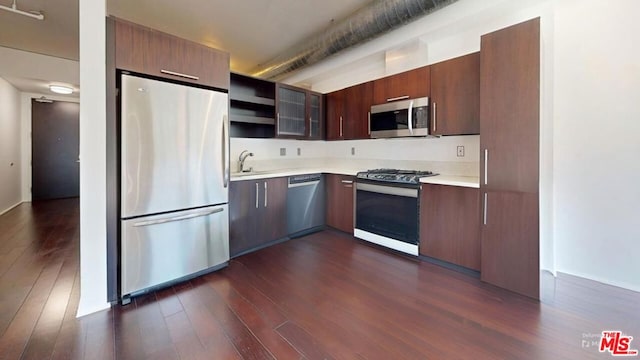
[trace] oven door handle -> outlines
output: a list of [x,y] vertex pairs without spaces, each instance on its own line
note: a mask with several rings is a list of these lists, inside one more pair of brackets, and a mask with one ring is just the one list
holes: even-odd
[[356,190],[365,191],[376,193],[391,195],[401,196],[414,198],[418,198],[418,188],[411,188],[399,187],[388,185],[378,185],[366,183],[356,182]]

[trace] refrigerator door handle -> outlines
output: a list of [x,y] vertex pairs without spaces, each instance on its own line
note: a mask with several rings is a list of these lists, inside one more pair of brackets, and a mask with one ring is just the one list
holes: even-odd
[[223,179],[224,187],[227,188],[229,184],[229,165],[230,161],[229,156],[229,144],[228,121],[228,116],[224,114],[223,119],[223,129],[222,133],[223,139],[222,144],[223,142],[223,155],[224,153],[223,160],[224,161],[223,168]]
[[189,219],[206,216],[216,213],[221,212],[225,209],[223,208],[216,208],[218,209],[211,210],[195,213],[185,215],[166,218],[155,220],[144,221],[133,224],[134,227],[140,227],[145,226],[156,225],[171,222],[184,220]]

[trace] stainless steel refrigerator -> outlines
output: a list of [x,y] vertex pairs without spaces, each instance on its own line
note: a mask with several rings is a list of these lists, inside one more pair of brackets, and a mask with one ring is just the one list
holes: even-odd
[[120,296],[125,304],[132,295],[225,266],[229,260],[228,227],[229,144],[228,139],[228,95],[221,92],[121,74],[121,161]]

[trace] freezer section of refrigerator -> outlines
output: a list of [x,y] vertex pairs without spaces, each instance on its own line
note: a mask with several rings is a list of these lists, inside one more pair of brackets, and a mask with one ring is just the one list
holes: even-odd
[[211,271],[217,266],[226,264],[229,258],[228,233],[228,205],[221,205],[168,214],[137,218],[123,221],[122,226],[121,273],[122,276],[121,287],[122,298],[133,295],[142,290],[197,275],[203,271]]

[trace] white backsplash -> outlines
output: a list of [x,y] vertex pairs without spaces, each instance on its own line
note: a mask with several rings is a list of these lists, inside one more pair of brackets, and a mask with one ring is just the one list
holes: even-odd
[[[245,160],[245,168],[252,167],[257,170],[288,169],[306,167],[365,169],[384,167],[423,170],[430,170],[444,175],[479,176],[479,134],[468,136],[452,136],[436,138],[407,138],[336,141],[314,141],[270,139],[231,138],[231,162],[232,170],[236,170],[238,157],[243,150],[248,150],[255,155]],[[457,146],[464,146],[465,157],[457,157]],[[285,149],[286,155],[280,156],[281,147]]]

